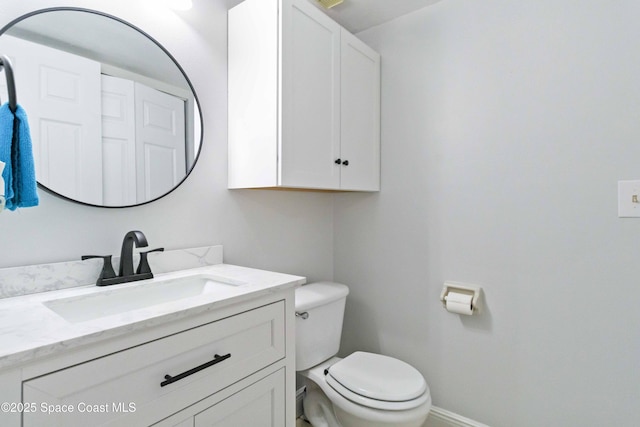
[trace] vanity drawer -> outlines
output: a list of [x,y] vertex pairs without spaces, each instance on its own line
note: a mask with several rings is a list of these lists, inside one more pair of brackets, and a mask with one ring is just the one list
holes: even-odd
[[[150,425],[285,357],[284,302],[281,301],[230,317],[37,378],[23,382],[23,403],[32,405],[36,410],[24,413],[23,426],[53,426]],[[179,379],[166,385],[165,375]],[[214,364],[208,363],[214,360],[214,354],[220,361]]]

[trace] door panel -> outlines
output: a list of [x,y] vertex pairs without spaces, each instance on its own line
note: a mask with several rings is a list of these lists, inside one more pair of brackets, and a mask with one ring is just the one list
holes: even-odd
[[284,371],[280,370],[222,401],[195,416],[194,427],[237,427],[241,426],[262,427],[281,427],[285,425],[284,408],[285,404],[284,399],[285,386],[284,379]]
[[148,201],[157,198],[174,188],[186,173],[185,105],[184,100],[151,88],[136,82],[135,87],[136,121],[136,165],[138,202]]
[[[0,51],[9,56],[13,63],[19,103],[27,112],[32,138],[37,178],[39,182],[65,196],[95,204],[102,204],[102,160],[100,110],[100,63],[91,60],[5,35],[0,40]],[[73,180],[65,183],[62,178]]]
[[283,134],[281,145],[281,185],[299,186],[332,189],[339,188],[340,168],[333,162],[340,157],[340,117],[339,113],[340,81],[340,26],[324,14],[318,14],[314,6],[305,1],[296,1],[284,12],[285,27],[290,33],[282,37],[286,42],[283,55],[283,108],[282,112]]
[[341,155],[344,160],[349,160],[349,165],[341,168],[341,188],[351,190],[379,191],[380,157],[380,59],[379,55],[354,36],[343,29],[342,42],[341,98],[342,102],[341,115]]
[[105,206],[122,206],[137,204],[135,156],[136,152],[135,137],[135,100],[134,83],[130,80],[103,75],[102,80],[102,139],[103,161],[103,202]]

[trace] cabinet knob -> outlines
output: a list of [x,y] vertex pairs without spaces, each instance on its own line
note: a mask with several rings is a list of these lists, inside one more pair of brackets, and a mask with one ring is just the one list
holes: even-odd
[[339,158],[335,160],[334,163],[340,165],[342,162],[340,158]]
[[348,160],[345,160],[341,163],[345,166],[348,166],[349,165],[349,161]]

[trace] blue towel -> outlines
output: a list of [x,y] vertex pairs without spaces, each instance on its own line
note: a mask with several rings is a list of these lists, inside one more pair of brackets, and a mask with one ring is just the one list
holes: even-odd
[[5,104],[0,107],[0,161],[5,162],[5,167],[2,173],[5,185],[5,188],[0,193],[5,195],[5,198],[13,198],[14,194],[12,180],[12,166],[11,153],[13,137],[13,114],[10,110],[8,104]]
[[0,107],[0,160],[6,163],[4,171],[6,208],[12,211],[19,207],[30,207],[37,206],[39,202],[35,173],[31,137],[26,113],[22,107],[18,105],[15,112],[11,112],[7,102]]

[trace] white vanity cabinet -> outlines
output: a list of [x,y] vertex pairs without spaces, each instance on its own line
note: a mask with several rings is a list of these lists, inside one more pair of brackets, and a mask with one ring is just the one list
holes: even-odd
[[173,416],[153,426],[155,427],[252,427],[258,425],[266,427],[277,427],[286,425],[285,419],[285,380],[283,371],[279,370],[267,376],[244,388],[237,390],[241,386],[221,392],[204,401]]
[[293,314],[293,290],[289,289],[200,315],[170,322],[165,325],[65,353],[9,371],[1,377],[11,381],[0,389],[5,398],[14,399],[21,394],[21,401],[25,408],[21,416],[14,414],[0,414],[1,426],[58,426],[62,427],[89,426],[254,426],[257,419],[264,425],[293,427],[295,423],[295,384]]
[[306,0],[247,0],[229,11],[229,66],[228,71],[229,105],[229,188],[295,188],[356,191],[379,191],[380,179],[380,56]]

